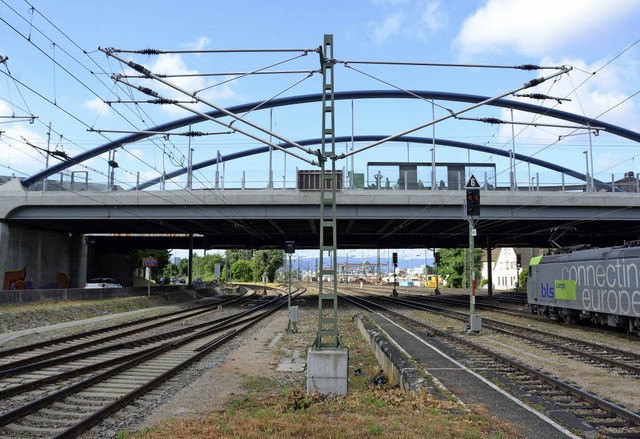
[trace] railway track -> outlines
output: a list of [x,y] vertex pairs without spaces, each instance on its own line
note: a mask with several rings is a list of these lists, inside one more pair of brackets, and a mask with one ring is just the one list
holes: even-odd
[[[0,438],[74,437],[159,385],[163,382],[268,316],[287,303],[286,297],[278,296],[273,299],[250,309],[206,323],[196,323],[186,326],[180,331],[168,332],[162,336],[130,342],[112,344],[113,348],[105,352],[92,350],[81,359],[75,358],[76,354],[56,358],[54,366],[49,364],[51,360],[13,367],[7,362],[0,382],[1,390]],[[297,290],[294,297],[302,294],[305,290]]]
[[[578,328],[582,330],[600,334],[604,331],[608,331],[611,335],[627,339],[634,339],[640,341],[639,337],[632,333],[626,333],[619,328],[602,326],[594,326],[588,322],[569,323],[560,319],[551,319],[547,317],[533,313],[528,309],[520,311],[512,307],[508,307],[482,302],[487,298],[483,296],[476,296],[475,308],[479,310],[484,310],[529,319],[535,321],[555,323],[561,326],[568,326]],[[469,308],[469,295],[456,297],[454,296],[428,296],[420,295],[415,297],[416,299],[427,302],[437,302],[463,308]],[[526,300],[519,303],[525,307]],[[502,302],[510,302],[508,300]],[[512,304],[516,301],[511,301]]]
[[[617,373],[628,375],[640,380],[640,354],[586,341],[541,331],[534,329],[490,319],[482,318],[483,329],[488,329],[523,340],[530,345],[541,346],[559,353],[594,364],[604,367],[615,368]],[[464,322],[469,322],[469,314],[405,299],[384,297],[379,299],[398,304],[411,308],[435,313]]]
[[[640,378],[640,354],[600,344],[563,336],[530,328],[489,319],[483,316],[483,327],[523,340],[530,345],[543,346],[558,353],[563,353],[575,359],[583,359],[594,365],[616,369],[617,374]],[[385,295],[373,296],[388,301],[393,301],[415,309],[420,309],[451,318],[465,323],[469,322],[469,314],[424,302],[436,302],[465,308],[469,306],[468,298],[462,299],[451,297],[418,295],[405,298],[397,297],[388,297],[388,289],[384,291]],[[549,320],[527,313],[516,312],[511,308],[487,304],[476,303],[475,308],[484,309],[499,313],[540,321],[549,322]],[[346,290],[362,293],[364,291],[351,288]],[[580,326],[580,330],[593,331],[593,329]],[[602,327],[596,331],[602,332]]]
[[565,382],[480,346],[468,339],[439,329],[398,312],[382,305],[377,301],[373,301],[358,297],[340,297],[369,311],[376,309],[383,313],[403,321],[408,330],[424,334],[442,344],[449,353],[478,372],[523,398],[531,405],[542,407],[547,414],[573,429],[578,429],[586,437],[640,437],[640,415],[582,390]]
[[218,300],[186,310],[182,310],[161,315],[137,320],[61,337],[9,349],[0,350],[0,372],[5,369],[21,361],[26,364],[80,350],[101,343],[105,343],[120,339],[164,326],[172,324],[206,314],[221,306],[226,306],[247,300],[254,295],[245,294]]

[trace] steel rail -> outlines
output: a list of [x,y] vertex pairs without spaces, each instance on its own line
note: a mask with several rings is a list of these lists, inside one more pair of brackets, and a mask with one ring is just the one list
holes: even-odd
[[[54,437],[56,439],[61,439],[74,438],[79,434],[88,429],[110,415],[152,389],[156,387],[191,364],[200,359],[224,343],[236,337],[252,326],[270,315],[278,309],[284,306],[288,302],[283,298],[278,298],[282,302],[277,306],[266,312],[252,323],[240,329],[229,332],[218,339],[218,341],[209,343],[206,348],[199,351],[192,357],[170,370],[164,373],[146,385],[130,393],[95,413],[89,417]],[[297,297],[306,291],[306,289],[295,296]]]
[[[190,333],[202,328],[217,327],[217,326],[250,314],[264,307],[269,306],[272,302],[267,302],[256,307],[225,317],[208,322],[198,324],[165,333],[158,335],[154,335],[133,341],[127,341],[97,348],[71,355],[62,357],[46,354],[38,358],[42,358],[42,361],[23,363],[27,360],[30,360],[36,357],[32,357],[3,365],[5,368],[0,370],[0,378],[11,376],[30,371],[61,364],[69,363],[81,359],[91,357],[120,349],[141,345],[150,344],[166,338],[177,337]],[[140,332],[169,324],[183,319],[185,317],[179,317],[168,322],[164,322],[124,333],[116,334],[116,337],[132,335]],[[87,342],[82,344],[82,348],[106,342],[103,338],[99,340]],[[69,351],[67,349],[63,349],[50,354]],[[109,336],[107,341],[111,341],[114,336]],[[81,346],[76,345],[70,348]]]
[[[62,355],[84,349],[102,343],[104,343],[145,331],[174,323],[188,317],[192,317],[210,312],[213,307],[219,305],[220,303],[206,305],[206,309],[201,309],[195,312],[185,312],[179,311],[171,319],[158,321],[166,316],[151,318],[150,321],[156,320],[156,322],[145,326],[105,336],[101,338],[89,340],[84,342],[46,352],[16,361],[5,363],[0,365],[0,378],[10,375],[10,371],[33,364],[36,365],[45,364],[42,362],[60,357]],[[37,343],[35,349],[65,342],[76,339],[82,339],[92,335],[126,328],[137,324],[140,322],[128,322],[128,323],[98,330],[91,331],[48,341]],[[250,296],[231,300],[225,303],[234,303],[240,301],[248,300]],[[19,353],[28,352],[30,349],[21,349]],[[35,345],[29,345],[25,348],[28,348]]]
[[413,324],[423,327],[437,335],[454,341],[467,347],[478,351],[510,366],[524,373],[532,375],[539,379],[559,388],[568,393],[578,398],[582,399],[631,423],[636,426],[640,426],[640,415],[610,402],[590,393],[557,379],[543,373],[519,362],[508,358],[476,344],[450,333],[446,332],[393,310],[362,298],[347,297],[342,294],[340,297],[359,306],[357,301],[362,301],[384,310],[386,312],[408,321]]
[[[557,343],[526,335],[521,333],[515,334],[514,331],[523,331],[533,333],[539,335],[558,339],[561,341],[575,344],[579,343],[591,349],[605,351],[629,358],[640,363],[640,355],[634,353],[613,348],[609,348],[598,344],[554,334],[550,335],[541,331],[530,328],[524,328],[520,326],[483,318],[483,326],[495,331],[509,335],[518,337],[531,342],[543,345],[594,361],[618,368],[626,370],[640,377],[640,367],[635,365],[600,356],[600,355],[573,348],[565,344]],[[384,297],[380,297],[382,300],[394,302],[398,302],[406,306],[416,309],[420,309],[433,312],[452,314],[451,317],[464,322],[469,320],[469,314],[461,312],[449,310],[431,305],[419,304],[406,299],[395,299]]]
[[[169,342],[150,350],[112,369],[106,371],[15,409],[0,416],[0,426],[5,426],[54,402],[81,391],[162,354],[202,338],[240,324],[249,323],[245,326],[231,331],[222,336],[216,338],[219,342],[211,345],[171,368],[149,382],[130,392],[59,434],[55,438],[73,437],[94,425],[102,419],[127,404],[134,399],[154,388],[187,366],[201,358],[217,347],[223,342],[231,339],[265,318],[286,304],[286,297],[279,297],[260,306],[272,306],[257,316],[237,322],[227,323],[214,330],[206,330],[190,335],[179,340]],[[296,298],[307,290],[303,290],[295,296]],[[256,308],[250,310],[255,312]]]
[[48,347],[52,344],[58,344],[107,332],[141,324],[156,320],[187,313],[203,308],[234,303],[237,301],[244,300],[251,298],[255,293],[245,297],[245,295],[228,299],[212,304],[201,305],[187,310],[183,310],[172,312],[158,316],[154,316],[96,329],[80,333],[56,338],[23,346],[4,350],[0,350],[0,358],[44,347]]

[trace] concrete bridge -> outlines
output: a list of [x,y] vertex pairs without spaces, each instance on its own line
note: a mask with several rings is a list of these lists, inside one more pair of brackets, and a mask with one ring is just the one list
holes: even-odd
[[[68,273],[71,284],[81,285],[90,273],[130,271],[126,255],[134,248],[225,248],[280,249],[287,240],[294,240],[298,249],[318,248],[319,241],[320,191],[296,190],[250,190],[230,189],[220,190],[43,192],[26,190],[17,179],[0,186],[0,270],[28,268],[33,284],[44,285],[59,272]],[[576,229],[564,235],[568,244],[615,245],[640,238],[640,198],[637,193],[599,192],[489,191],[481,190],[481,214],[476,222],[476,247],[547,247],[552,227],[571,226]],[[338,247],[357,249],[467,247],[468,227],[464,206],[465,190],[389,190],[345,189],[337,194]]]

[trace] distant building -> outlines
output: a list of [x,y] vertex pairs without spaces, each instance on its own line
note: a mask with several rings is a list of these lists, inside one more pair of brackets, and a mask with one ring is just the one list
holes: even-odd
[[[512,290],[519,288],[519,276],[522,270],[528,269],[529,263],[532,257],[543,254],[544,249],[523,248],[498,248],[491,251],[493,290],[499,291]],[[487,254],[485,250],[482,259],[482,279],[488,279],[488,267]]]
[[638,180],[635,175],[633,171],[629,171],[624,174],[624,178],[614,182],[615,186],[619,187],[621,189],[626,192],[638,192]]

